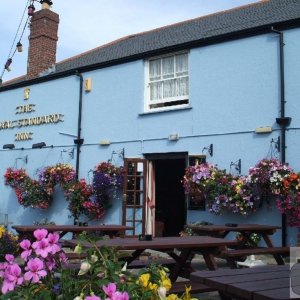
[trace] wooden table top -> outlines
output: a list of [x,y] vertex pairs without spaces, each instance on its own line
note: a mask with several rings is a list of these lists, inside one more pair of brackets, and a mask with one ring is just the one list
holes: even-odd
[[276,299],[281,300],[290,299],[290,265],[285,265],[281,266],[275,265],[269,265],[261,267],[263,266],[253,268],[235,269],[220,269],[213,272],[209,271],[198,271],[191,274],[191,279],[205,284],[219,291],[224,292],[232,298],[254,300],[267,300]]
[[205,225],[187,224],[186,227],[196,231],[209,232],[223,232],[236,231],[241,232],[241,231],[262,232],[270,232],[272,233],[281,228],[282,227],[274,225],[254,224],[232,224],[233,226],[228,226],[231,225],[231,224],[225,225]]
[[[127,250],[131,250],[152,249],[152,250],[159,249],[189,248],[195,249],[214,248],[225,246],[235,245],[238,243],[235,241],[222,239],[222,238],[209,237],[205,236],[188,236],[184,237],[160,237],[154,238],[150,241],[140,240],[134,237],[126,238],[119,238],[108,240],[97,240],[96,245],[100,247],[105,246],[117,247],[121,249]],[[78,240],[66,240],[65,242],[71,246],[75,246],[78,244]],[[93,246],[88,242],[83,242],[82,245],[88,248]]]
[[12,228],[19,232],[32,232],[36,230],[37,229],[45,229],[49,231],[50,232],[56,232],[54,231],[63,232],[71,232],[76,233],[74,232],[93,231],[99,231],[103,232],[120,231],[133,230],[133,227],[129,226],[110,224],[106,224],[108,225],[90,225],[86,226],[70,225],[16,225],[12,226]]

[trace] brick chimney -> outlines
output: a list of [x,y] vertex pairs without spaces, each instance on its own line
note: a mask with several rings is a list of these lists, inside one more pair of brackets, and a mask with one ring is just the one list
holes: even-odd
[[27,67],[27,79],[32,79],[38,77],[40,73],[44,71],[53,66],[56,62],[56,52],[58,36],[57,37],[59,20],[59,15],[55,13],[50,10],[50,6],[44,4],[41,10],[34,13],[31,19],[30,31],[29,40],[29,49]]

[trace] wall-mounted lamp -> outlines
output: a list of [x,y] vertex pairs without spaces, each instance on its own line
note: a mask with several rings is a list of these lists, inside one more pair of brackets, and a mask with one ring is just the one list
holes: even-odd
[[271,133],[272,131],[272,127],[270,126],[267,126],[263,127],[259,127],[255,129],[255,132],[259,134],[262,133]]
[[92,80],[91,78],[87,78],[84,83],[84,87],[86,92],[90,92],[92,89]]
[[179,136],[176,132],[175,134],[171,134],[168,136],[168,140],[171,141],[175,141],[179,140]]
[[98,143],[102,146],[107,146],[111,144],[112,143],[108,140],[102,140]]
[[44,147],[46,147],[46,143],[45,142],[42,142],[34,144],[32,146],[33,149],[40,148],[40,149]]
[[239,174],[241,174],[241,159],[239,159],[239,160],[235,162],[231,162],[230,165],[230,170],[231,170],[233,166],[235,169],[238,173]]
[[208,155],[213,156],[213,144],[211,144],[208,146],[203,148],[202,151],[202,155],[205,150],[210,154]]
[[15,145],[13,144],[4,144],[3,147],[3,149],[14,149],[15,147]]

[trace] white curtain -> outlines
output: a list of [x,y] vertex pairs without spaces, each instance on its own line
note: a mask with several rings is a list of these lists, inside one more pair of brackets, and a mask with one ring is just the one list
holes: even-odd
[[188,85],[189,87],[188,74],[188,54],[186,53],[171,56],[149,61],[149,76],[150,96],[150,100],[155,100],[166,99],[175,97],[180,96],[184,96],[189,94]]
[[149,161],[148,164],[147,185],[147,189],[146,196],[147,194],[146,209],[146,220],[145,224],[146,228],[145,227],[146,234],[150,234],[155,235],[155,180],[154,173],[153,162]]

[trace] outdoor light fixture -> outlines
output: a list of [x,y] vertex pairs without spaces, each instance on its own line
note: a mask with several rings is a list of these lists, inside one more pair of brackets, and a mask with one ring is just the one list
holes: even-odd
[[255,132],[259,134],[260,133],[271,133],[272,131],[272,127],[270,126],[267,126],[263,127],[259,127],[255,129]]
[[10,66],[12,62],[12,58],[9,58],[6,63],[5,65],[5,69],[8,71],[10,71],[10,69],[11,71]]
[[168,136],[168,140],[171,141],[175,141],[179,140],[179,136],[176,132],[175,134],[171,134]]
[[53,3],[52,1],[48,0],[41,0],[40,2],[41,4],[45,3],[51,6]]
[[98,143],[102,146],[107,146],[111,144],[112,143],[108,140],[102,140]]
[[15,145],[13,144],[4,144],[3,147],[3,149],[14,149],[15,147]]
[[35,9],[34,5],[32,3],[29,7],[28,5],[28,16],[33,16]]
[[42,148],[46,146],[46,143],[45,142],[41,142],[39,143],[33,144],[32,147],[34,149],[38,148]]
[[23,46],[20,41],[19,41],[16,46],[17,47],[17,51],[20,52],[24,51],[23,50]]

